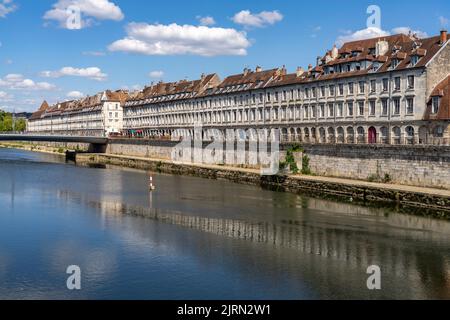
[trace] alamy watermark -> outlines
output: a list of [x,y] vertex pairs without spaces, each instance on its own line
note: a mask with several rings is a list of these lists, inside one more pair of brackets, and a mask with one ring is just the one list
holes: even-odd
[[181,142],[174,147],[172,154],[172,161],[176,163],[191,163],[217,165],[225,165],[234,166],[245,165],[259,167],[262,175],[276,175],[279,171],[280,143],[280,133],[279,129],[226,129],[225,131],[213,128],[205,129],[201,124],[197,124],[193,130],[181,130],[177,131],[172,135],[172,139]]
[[79,266],[75,265],[71,265],[66,269],[66,273],[70,275],[67,280],[66,283],[67,289],[72,290],[81,290],[81,269]]

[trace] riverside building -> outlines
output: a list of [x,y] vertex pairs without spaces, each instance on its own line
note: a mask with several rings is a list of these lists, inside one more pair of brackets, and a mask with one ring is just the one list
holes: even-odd
[[[167,83],[160,82],[128,97],[123,108],[123,127],[118,130],[131,137],[178,139],[182,136],[193,135],[195,126],[201,123],[204,139],[211,138],[217,130],[225,134],[225,129],[263,129],[269,135],[272,130],[279,129],[283,141],[307,143],[411,144],[450,145],[450,47],[447,32],[443,30],[438,36],[420,39],[413,34],[402,34],[344,43],[341,48],[334,47],[316,60],[315,66],[309,65],[307,69],[298,68],[295,73],[288,73],[284,67],[267,70],[258,67],[254,70],[244,69],[243,73],[226,77],[222,82],[216,74],[202,75],[199,80]],[[39,110],[33,117],[37,131],[42,130],[40,123],[47,122],[43,127],[46,131],[55,130],[51,114],[59,114],[54,106],[51,112]],[[69,133],[78,131],[66,128],[67,118],[59,118],[58,131]],[[103,118],[97,113],[96,119],[99,132],[108,132],[100,124]],[[78,122],[78,126],[94,125],[89,117],[84,121]],[[93,132],[82,128],[81,133]]]
[[129,94],[124,91],[117,91],[113,92],[108,90],[92,96],[89,96],[79,100],[68,101],[49,106],[45,100],[38,111],[34,113],[29,120],[27,129],[29,133],[51,134],[84,136],[107,136],[113,134],[118,134],[122,132],[123,124],[123,106]]

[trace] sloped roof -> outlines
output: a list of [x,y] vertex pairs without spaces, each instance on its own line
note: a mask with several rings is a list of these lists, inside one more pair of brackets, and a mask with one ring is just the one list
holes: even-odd
[[[425,120],[450,120],[450,74],[434,88],[431,94],[427,103],[427,109],[425,115]],[[439,109],[437,114],[431,114],[432,108],[432,97],[440,97],[440,104]]]

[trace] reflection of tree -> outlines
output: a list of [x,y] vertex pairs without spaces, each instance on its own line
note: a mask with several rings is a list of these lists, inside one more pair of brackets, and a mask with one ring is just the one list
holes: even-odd
[[450,299],[450,280],[448,277],[448,267],[443,257],[433,252],[419,251],[417,254],[417,261],[416,265],[418,273],[422,282],[430,293],[434,295],[438,299]]

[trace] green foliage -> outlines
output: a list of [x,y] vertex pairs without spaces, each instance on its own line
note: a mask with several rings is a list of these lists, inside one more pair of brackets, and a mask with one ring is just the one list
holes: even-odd
[[15,131],[23,132],[26,128],[26,121],[23,119],[15,119],[14,124],[13,126],[13,118],[11,113],[7,113],[3,111],[0,111],[0,132],[12,132],[14,127]]
[[300,145],[293,145],[287,150],[286,157],[286,158],[284,162],[280,162],[279,167],[280,170],[283,170],[287,168],[294,174],[298,174],[300,170],[299,169],[295,160],[294,153],[297,152],[302,152],[303,150]]
[[304,154],[302,160],[302,168],[301,173],[304,175],[311,175],[312,173],[309,165],[310,159],[306,154]]

